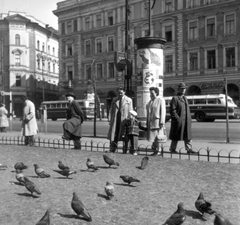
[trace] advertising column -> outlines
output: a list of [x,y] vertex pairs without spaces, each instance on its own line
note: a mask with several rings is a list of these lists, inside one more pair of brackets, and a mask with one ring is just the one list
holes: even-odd
[[142,37],[134,40],[134,42],[137,46],[137,55],[136,59],[137,69],[137,107],[138,119],[141,121],[146,121],[146,105],[150,100],[150,94],[149,87],[159,87],[159,96],[163,96],[163,46],[166,42],[165,39],[158,38],[154,37]]

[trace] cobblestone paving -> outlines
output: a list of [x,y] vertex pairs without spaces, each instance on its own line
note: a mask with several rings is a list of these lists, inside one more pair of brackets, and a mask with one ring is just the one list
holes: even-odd
[[[55,225],[81,225],[85,224],[106,225],[153,225],[162,224],[176,209],[177,204],[182,201],[187,212],[187,218],[184,224],[189,225],[212,225],[214,216],[207,216],[207,221],[203,220],[195,208],[194,203],[200,191],[204,192],[204,197],[212,203],[214,209],[226,216],[235,225],[240,225],[240,182],[240,165],[214,163],[152,157],[144,171],[137,169],[143,156],[134,156],[126,154],[107,154],[120,163],[119,167],[108,168],[101,156],[105,153],[84,151],[49,149],[48,148],[0,145],[0,163],[9,165],[7,170],[0,171],[0,197],[1,201],[0,208],[0,225],[35,225],[43,215],[47,208],[51,207],[51,222]],[[38,198],[31,197],[24,186],[13,184],[9,181],[16,181],[13,165],[20,160],[30,167],[23,173],[36,184],[42,193]],[[76,218],[71,206],[72,192],[77,192],[79,198],[91,214],[93,221],[89,222]],[[73,174],[70,179],[63,178],[52,170],[58,169],[57,165],[59,160],[71,167],[71,169],[77,170],[77,174]],[[113,182],[115,189],[115,197],[111,200],[106,199],[104,189],[106,181]],[[51,174],[50,178],[37,178],[33,168],[34,162]],[[131,186],[125,185],[119,177],[121,175],[130,175],[140,179],[141,183],[135,183]],[[94,163],[101,168],[95,172],[86,172],[86,158],[91,158]]]

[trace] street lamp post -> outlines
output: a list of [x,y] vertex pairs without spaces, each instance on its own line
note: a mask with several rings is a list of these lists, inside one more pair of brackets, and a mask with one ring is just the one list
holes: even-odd
[[42,54],[42,81],[43,83],[42,88],[42,92],[43,96],[41,97],[43,97],[43,101],[45,101],[45,85],[44,72],[45,62],[45,58]]

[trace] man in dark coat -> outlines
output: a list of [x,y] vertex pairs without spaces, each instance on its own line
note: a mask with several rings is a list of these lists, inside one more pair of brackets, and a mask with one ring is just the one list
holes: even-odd
[[186,90],[186,86],[185,83],[180,83],[178,86],[178,91],[177,96],[174,96],[170,104],[171,124],[169,139],[171,139],[170,151],[176,154],[176,150],[177,144],[179,140],[183,140],[184,142],[186,151],[190,154],[196,153],[196,152],[192,150],[191,139],[192,139],[191,120],[191,115],[187,99],[184,95]]
[[76,96],[72,93],[69,93],[65,95],[70,104],[67,110],[67,120],[64,122],[63,127],[64,134],[62,138],[66,140],[73,140],[75,149],[81,149],[81,146],[80,139],[82,135],[82,128],[81,124],[83,123],[84,119],[84,114],[79,105],[78,102],[75,101]]

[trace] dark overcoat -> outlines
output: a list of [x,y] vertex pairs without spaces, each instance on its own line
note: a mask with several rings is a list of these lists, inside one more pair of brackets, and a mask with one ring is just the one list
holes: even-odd
[[67,120],[64,122],[63,127],[64,130],[71,134],[70,137],[68,137],[66,138],[70,140],[73,139],[75,135],[75,137],[81,137],[82,135],[82,124],[84,120],[84,114],[78,103],[74,100],[70,103],[68,110],[67,108]]
[[[190,140],[192,139],[191,120],[191,115],[187,99],[184,95],[182,100],[179,95],[173,97],[171,102],[170,105],[171,122],[171,126],[170,130],[169,139],[174,140],[183,140],[185,139]],[[184,109],[183,104],[185,104],[185,108],[186,118],[184,114]],[[187,129],[185,130],[186,132],[184,137],[184,129]]]

